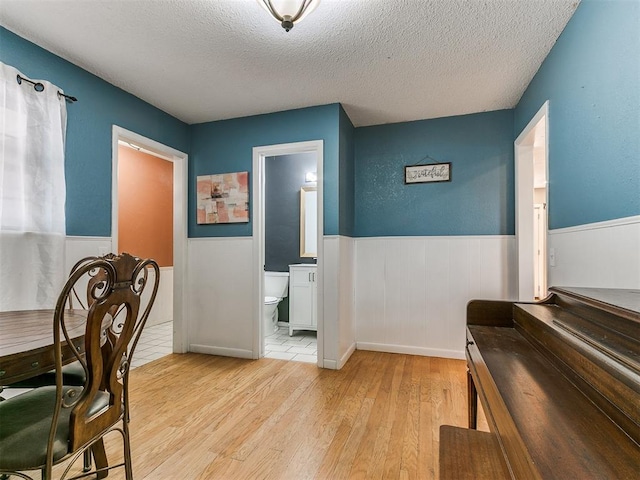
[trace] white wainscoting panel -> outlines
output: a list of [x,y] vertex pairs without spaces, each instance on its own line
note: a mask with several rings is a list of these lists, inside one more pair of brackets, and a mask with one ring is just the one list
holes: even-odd
[[157,296],[147,321],[147,326],[155,325],[171,321],[173,320],[173,267],[160,267],[160,279]]
[[68,274],[77,261],[88,256],[102,256],[112,252],[112,248],[111,237],[93,237],[67,236],[65,244],[65,272]]
[[339,317],[338,362],[337,369],[342,368],[356,348],[355,307],[355,239],[350,237],[340,236],[339,241],[338,303]]
[[549,231],[548,250],[554,249],[555,259],[555,266],[549,265],[549,286],[561,286],[640,289],[640,215],[620,219]]
[[464,358],[466,314],[466,305],[470,299],[495,299],[514,300],[517,295],[515,236],[452,236],[448,237],[395,237],[355,239],[355,319],[357,348],[362,349],[454,358]]
[[341,369],[355,349],[354,281],[354,238],[339,236],[324,236],[323,260],[324,304],[324,326],[323,330],[324,342],[324,352],[321,364],[324,368],[333,369]]
[[224,238],[205,238],[189,239],[187,294],[187,306],[189,351],[247,358],[253,358],[253,324],[254,298],[257,294],[253,287],[253,237],[226,237]]
[[338,340],[340,320],[339,303],[339,241],[337,236],[324,236],[322,257],[323,306],[322,310],[323,314],[322,331],[322,349],[318,352],[322,356],[320,364],[323,368],[334,369],[338,369]]
[[[92,256],[102,256],[112,252],[112,245],[110,237],[83,237],[67,236],[65,243],[65,276],[68,276],[75,264],[81,259]],[[76,292],[82,292],[86,291],[86,283],[85,279],[81,279],[77,285]],[[82,302],[86,307],[86,300],[82,298]]]
[[[85,237],[67,236],[65,244],[65,272],[68,274],[77,261],[88,256],[101,256],[112,252],[112,246],[111,237]],[[147,321],[147,326],[167,322],[173,320],[173,267],[160,267],[160,280],[158,292],[154,305]],[[146,290],[145,294],[150,296],[151,290]],[[152,277],[149,281],[153,281]]]

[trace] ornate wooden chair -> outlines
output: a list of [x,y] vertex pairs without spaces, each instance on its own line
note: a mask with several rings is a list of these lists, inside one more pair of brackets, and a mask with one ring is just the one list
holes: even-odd
[[[138,259],[125,253],[118,256],[113,255],[92,259],[81,265],[73,272],[62,291],[54,314],[55,386],[43,386],[0,403],[0,473],[9,473],[25,478],[32,478],[21,472],[40,469],[43,479],[51,480],[53,466],[68,459],[69,463],[60,478],[78,478],[86,476],[87,472],[68,477],[75,462],[88,448],[93,452],[97,477],[104,478],[110,469],[124,466],[127,480],[133,479],[128,424],[128,383],[131,358],[156,296],[159,280],[159,268],[155,261]],[[85,381],[83,386],[63,385],[62,345],[69,340],[65,323],[68,302],[77,284],[88,277],[87,285],[90,299],[84,338],[85,356],[73,352],[84,371]],[[111,431],[118,431],[123,437],[124,462],[108,466],[102,438]],[[151,294],[146,302],[142,302],[142,292],[150,288]],[[149,271],[154,270],[153,281],[149,280]]]

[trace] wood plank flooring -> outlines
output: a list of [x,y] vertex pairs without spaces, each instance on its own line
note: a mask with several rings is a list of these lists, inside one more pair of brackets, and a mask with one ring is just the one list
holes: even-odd
[[[341,371],[317,369],[316,365],[270,359],[246,360],[195,354],[171,355],[131,371],[131,429],[134,475],[136,480],[259,479],[437,479],[439,425],[467,426],[465,361],[375,352],[356,351]],[[121,439],[115,434],[106,440],[110,462],[116,462],[121,455]],[[125,478],[120,468],[109,475],[109,479]]]

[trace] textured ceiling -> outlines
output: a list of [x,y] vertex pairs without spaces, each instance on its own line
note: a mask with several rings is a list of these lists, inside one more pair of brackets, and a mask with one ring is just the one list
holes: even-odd
[[254,0],[1,0],[0,9],[1,25],[190,124],[340,102],[356,127],[513,108],[578,5],[575,0],[322,0],[317,9],[287,34]]

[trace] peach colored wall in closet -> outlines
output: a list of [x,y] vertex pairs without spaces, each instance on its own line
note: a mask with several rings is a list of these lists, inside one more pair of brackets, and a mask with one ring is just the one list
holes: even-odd
[[173,163],[145,153],[120,145],[118,155],[118,252],[127,252],[138,257],[155,259],[161,267],[173,266]]

